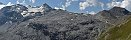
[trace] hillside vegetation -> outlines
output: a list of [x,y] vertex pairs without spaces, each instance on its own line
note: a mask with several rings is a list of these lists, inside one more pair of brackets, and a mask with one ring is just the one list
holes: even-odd
[[131,40],[131,30],[130,32],[131,28],[131,17],[127,20],[128,21],[123,24],[121,24],[109,29],[109,30],[101,35],[99,39],[98,37],[98,40]]

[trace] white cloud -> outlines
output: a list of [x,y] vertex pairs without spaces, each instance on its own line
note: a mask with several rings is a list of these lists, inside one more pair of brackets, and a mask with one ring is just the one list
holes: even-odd
[[79,0],[66,0],[65,7],[66,7],[70,6],[72,2],[77,1]]
[[20,4],[19,0],[17,0],[16,3],[16,4]]
[[96,0],[86,0],[85,2],[81,2],[79,3],[81,11],[82,10],[83,10],[87,7],[91,6],[95,6],[95,4]]
[[36,0],[29,0],[30,2],[35,3]]
[[104,4],[100,2],[100,4],[103,11],[104,9]]
[[32,3],[35,3],[35,0],[32,0]]
[[[60,6],[62,6],[62,7],[58,9],[66,10],[65,9],[70,6],[72,2],[77,1],[79,0],[66,0],[65,4]],[[58,8],[58,7],[57,6],[57,8]]]
[[25,2],[27,1],[23,0],[21,1],[23,2],[19,2],[19,0],[17,0],[17,2],[15,3],[25,5],[27,4]]
[[25,4],[25,1],[29,1],[33,3],[35,3],[36,0],[17,0],[16,3],[19,4]]
[[113,1],[111,3],[107,3],[108,8],[112,8],[112,7],[116,6],[120,7],[121,6],[121,2],[117,2]]
[[112,1],[112,2],[107,4],[108,8],[111,8],[115,6],[125,8],[130,11],[131,11],[131,5],[130,7],[131,3],[131,0],[125,0],[121,1]]
[[80,2],[80,4],[79,2],[80,10],[83,10],[87,8],[87,7],[98,6],[100,5],[102,8],[103,10],[104,8],[103,9],[104,4],[96,0],[85,0],[84,2]]
[[66,8],[66,6],[62,5],[62,9],[65,10]]
[[124,0],[123,2],[122,0],[121,7],[125,8],[130,11],[131,11],[131,0]]

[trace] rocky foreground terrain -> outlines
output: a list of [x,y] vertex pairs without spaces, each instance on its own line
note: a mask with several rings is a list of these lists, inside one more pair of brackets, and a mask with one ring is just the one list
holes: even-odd
[[33,7],[29,7],[31,6],[27,7],[23,6],[24,5],[16,4],[18,5],[7,6],[1,9],[0,12],[0,40],[97,40],[97,39],[101,33],[105,31],[110,27],[117,25],[124,22],[130,17],[131,13],[131,12],[130,12],[124,8],[117,7],[113,7],[113,8],[109,10],[105,10],[101,11],[98,13],[94,15],[82,13],[77,13],[66,11],[67,10],[55,9],[51,8],[49,5],[45,4],[41,5],[43,6]]

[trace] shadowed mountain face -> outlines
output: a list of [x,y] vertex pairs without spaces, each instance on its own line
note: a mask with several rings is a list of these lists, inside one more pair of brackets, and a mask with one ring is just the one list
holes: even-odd
[[[56,9],[52,9],[51,7],[46,4],[43,4],[42,8],[46,10],[42,12],[33,11],[29,12],[28,8],[24,6],[17,4],[19,5],[14,5],[5,7],[0,10],[0,26],[1,24],[0,29],[1,29],[0,34],[0,40],[96,40],[101,32],[104,32],[106,29],[115,24],[118,24],[122,21],[124,21],[121,19],[125,19],[125,21],[128,17],[130,12],[123,8],[117,7],[115,7],[109,10],[106,10],[102,11],[95,15],[86,14],[78,13],[69,12],[65,10]],[[21,13],[28,15],[27,17],[23,17],[23,15]],[[36,16],[34,15],[38,13],[42,15]],[[42,7],[38,7],[39,10]],[[35,9],[37,9],[36,7]],[[114,24],[112,24],[113,22]],[[46,11],[47,10],[49,11]]]
[[105,10],[98,12],[95,16],[95,18],[105,22],[108,22],[110,24],[120,24],[116,22],[119,21],[117,22],[127,19],[126,15],[127,16],[129,16],[131,13],[127,10],[125,8],[117,7],[113,7],[113,8],[109,10]]
[[117,7],[113,7],[113,8],[109,10],[105,10],[101,11],[97,14],[95,15],[99,15],[107,18],[111,18],[120,17],[125,15],[129,15],[131,13],[129,11],[124,8]]
[[[130,12],[124,8],[118,7],[113,7],[112,9],[108,10],[100,11],[102,12],[107,12],[115,16],[121,16],[125,15],[130,14]],[[106,14],[107,13],[105,13],[105,14]]]
[[7,6],[1,9],[0,12],[0,25],[1,25],[9,21],[16,22],[17,21],[21,21],[22,17],[23,18],[21,14],[21,12],[27,10],[27,8],[25,6],[17,4],[18,5]]
[[130,14],[129,11],[124,8],[116,7],[113,8],[109,10],[112,14],[112,15],[117,16],[122,16]]

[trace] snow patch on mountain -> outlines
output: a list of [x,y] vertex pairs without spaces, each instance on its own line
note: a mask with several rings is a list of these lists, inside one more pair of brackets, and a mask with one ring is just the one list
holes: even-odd
[[34,7],[28,6],[28,7],[27,11],[23,11],[21,14],[23,15],[23,17],[31,16],[35,16],[37,13],[37,15],[41,15],[42,13],[43,12],[44,12],[52,10],[52,8],[48,5],[46,3],[41,6]]
[[10,2],[9,3],[5,5],[6,4],[2,4],[0,5],[0,9],[1,9],[6,6],[8,6],[15,5]]

